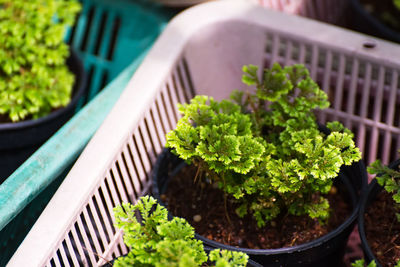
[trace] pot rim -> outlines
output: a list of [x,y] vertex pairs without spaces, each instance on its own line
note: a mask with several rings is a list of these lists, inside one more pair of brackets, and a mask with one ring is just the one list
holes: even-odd
[[[360,207],[358,217],[358,223],[359,235],[361,240],[361,244],[363,248],[365,255],[369,261],[375,260],[377,267],[382,266],[372,251],[366,236],[364,215],[369,205],[373,202],[377,195],[383,188],[378,184],[376,179],[374,178],[369,184],[363,195],[361,196]],[[400,165],[400,159],[397,159],[389,164],[389,168],[393,169],[396,166]]]

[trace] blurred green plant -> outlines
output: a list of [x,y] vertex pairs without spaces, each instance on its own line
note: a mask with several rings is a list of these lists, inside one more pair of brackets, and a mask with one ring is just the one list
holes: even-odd
[[352,263],[351,264],[352,267],[376,267],[376,264],[374,260],[373,260],[367,265],[365,264],[365,260],[363,259],[359,259]]
[[282,68],[278,63],[270,69],[265,69],[262,74],[262,81],[257,77],[258,67],[251,65],[243,67],[244,74],[242,79],[245,84],[256,87],[256,93],[234,91],[230,100],[216,101],[208,96],[197,96],[188,104],[179,105],[179,110],[183,115],[175,129],[167,134],[166,146],[184,160],[197,166],[200,173],[206,173],[212,183],[217,183],[224,192],[236,198],[240,205],[236,212],[241,217],[249,213],[254,216],[260,228],[283,212],[298,215],[308,215],[321,221],[326,220],[329,216],[329,202],[324,196],[330,191],[334,179],[338,174],[342,165],[349,165],[361,159],[361,153],[355,146],[352,133],[337,121],[326,124],[331,133],[323,133],[319,129],[313,109],[329,107],[327,96],[310,77],[307,69],[302,65],[295,65]]
[[369,174],[376,175],[376,179],[378,184],[383,187],[385,191],[392,195],[394,203],[394,208],[396,209],[397,213],[396,212],[397,221],[400,222],[400,172],[397,165],[396,169],[392,169],[387,166],[383,165],[379,159],[372,163],[368,166],[367,170]]
[[70,101],[74,80],[74,76],[68,69],[65,62],[69,54],[68,45],[63,42],[67,28],[73,25],[76,16],[82,5],[76,0],[0,0],[0,113],[5,121],[19,121],[25,119],[34,119],[45,115],[56,109],[67,105]]
[[400,10],[400,0],[393,0],[393,3],[396,8]]
[[186,220],[176,217],[168,221],[168,211],[163,207],[151,196],[143,196],[134,206],[128,202],[114,208],[114,213],[116,220],[116,227],[121,228],[124,232],[124,243],[130,248],[130,252],[125,257],[120,257],[114,262],[114,266],[121,267],[147,266],[162,267],[188,267],[205,266],[201,264],[208,266],[212,262],[218,267],[243,267],[247,265],[248,256],[241,252],[237,252],[222,250],[214,250],[210,252],[209,256],[205,253],[202,241],[194,239],[194,229]]

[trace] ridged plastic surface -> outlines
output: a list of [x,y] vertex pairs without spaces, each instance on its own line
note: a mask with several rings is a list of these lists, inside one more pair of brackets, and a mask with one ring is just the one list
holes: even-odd
[[231,90],[245,88],[241,83],[241,68],[245,63],[270,67],[274,61],[283,64],[303,63],[309,68],[311,75],[328,95],[332,106],[326,110],[316,112],[321,123],[331,120],[340,120],[355,133],[355,139],[367,163],[380,157],[385,164],[396,158],[400,143],[400,96],[399,87],[400,47],[377,39],[371,47],[370,37],[302,18],[269,11],[244,1],[219,1],[197,6],[182,13],[170,23],[133,76],[120,98],[100,128],[85,149],[45,210],[10,262],[10,266],[51,266],[74,265],[97,266],[112,258],[127,253],[127,248],[122,244],[121,232],[114,230],[112,208],[123,201],[135,202],[140,196],[149,193],[151,182],[149,178],[152,167],[165,142],[164,135],[174,127],[179,117],[175,104],[185,102],[196,94],[207,94],[219,99],[228,96]]
[[68,33],[67,40],[78,53],[83,61],[88,75],[89,92],[81,99],[80,106],[90,101],[86,107],[58,132],[0,186],[0,267],[5,265],[36,220],[65,176],[70,167],[101,123],[117,99],[146,52],[159,34],[173,13],[162,10],[158,5],[151,5],[148,1],[112,0],[83,0],[83,9],[74,28]]

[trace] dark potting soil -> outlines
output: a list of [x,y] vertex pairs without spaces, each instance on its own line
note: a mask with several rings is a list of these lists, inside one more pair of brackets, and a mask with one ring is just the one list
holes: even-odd
[[172,215],[185,218],[195,229],[196,233],[215,241],[228,245],[246,248],[261,249],[267,249],[287,247],[302,244],[318,238],[326,234],[336,228],[348,218],[351,212],[351,205],[343,200],[343,198],[339,192],[334,192],[328,195],[328,199],[332,208],[332,213],[328,222],[323,225],[307,216],[285,216],[267,224],[265,228],[258,228],[253,217],[249,215],[243,218],[239,218],[235,212],[235,204],[228,199],[227,204],[227,209],[231,224],[227,221],[224,203],[224,195],[222,191],[211,184],[203,183],[194,185],[193,182],[196,170],[192,167],[185,167],[169,182],[167,192],[160,197],[167,206]]
[[366,11],[379,20],[388,27],[396,31],[400,32],[400,19],[399,21],[400,11],[394,5],[392,0],[360,0],[361,4],[362,4]]
[[395,266],[398,259],[400,259],[400,224],[396,218],[394,206],[394,202],[390,194],[382,190],[368,208],[366,214],[364,215],[366,236],[371,249],[382,266]]

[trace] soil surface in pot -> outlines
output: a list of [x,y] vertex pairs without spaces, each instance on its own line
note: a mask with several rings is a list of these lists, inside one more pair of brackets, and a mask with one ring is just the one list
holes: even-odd
[[398,259],[400,259],[400,224],[396,218],[394,206],[394,202],[390,194],[382,190],[368,208],[364,216],[365,222],[365,231],[368,242],[374,254],[382,266],[395,266]]
[[399,17],[400,15],[400,11],[394,5],[392,0],[360,0],[361,3],[366,11],[379,20],[388,27],[396,31],[400,32],[400,21]]
[[226,217],[223,192],[214,186],[206,183],[196,184],[193,183],[196,171],[193,167],[186,166],[173,178],[169,181],[167,192],[161,195],[161,199],[167,206],[172,215],[185,218],[195,229],[196,233],[215,241],[228,245],[245,248],[260,249],[267,249],[288,247],[305,243],[320,237],[326,234],[336,228],[348,218],[351,213],[351,204],[343,199],[340,192],[334,192],[328,195],[328,199],[332,208],[332,213],[327,224],[322,225],[307,216],[284,216],[275,220],[262,229],[258,228],[255,221],[250,215],[240,219],[235,213],[236,205],[227,199],[227,209],[229,217],[232,223],[229,224]]

